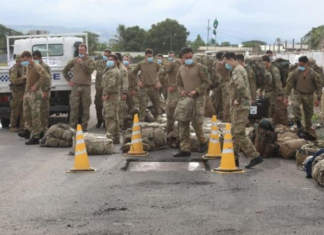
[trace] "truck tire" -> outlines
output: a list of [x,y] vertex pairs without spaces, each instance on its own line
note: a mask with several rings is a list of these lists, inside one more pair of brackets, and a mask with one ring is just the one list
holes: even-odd
[[8,119],[1,119],[1,124],[3,128],[8,128],[10,124],[10,120]]

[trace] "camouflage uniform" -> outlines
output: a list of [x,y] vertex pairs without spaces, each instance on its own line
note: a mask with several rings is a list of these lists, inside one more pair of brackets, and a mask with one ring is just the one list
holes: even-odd
[[19,125],[20,129],[24,129],[24,125],[23,104],[23,98],[25,90],[26,80],[22,78],[25,73],[23,67],[20,65],[15,64],[10,70],[9,73],[9,78],[12,84],[11,86],[12,90],[12,95],[11,93],[12,98],[10,102],[11,109],[10,124],[10,128],[14,128],[13,129],[18,127],[18,118],[20,122]]
[[309,73],[305,76],[302,72],[297,69],[290,73],[286,86],[285,91],[285,99],[290,95],[292,89],[294,89],[293,93],[292,102],[294,116],[296,122],[300,122],[302,117],[301,112],[300,105],[303,104],[303,108],[305,117],[305,127],[306,131],[310,131],[312,124],[311,119],[313,115],[314,93],[316,91],[318,101],[321,99],[322,91],[322,85],[321,76],[317,73],[311,68],[309,68]]
[[[120,93],[124,95],[128,95],[128,85],[129,87],[128,80],[128,72],[125,66],[121,63],[119,65],[119,69],[121,74],[121,78]],[[119,108],[119,118],[121,127],[122,127],[124,118],[127,114],[128,109],[127,106],[126,100],[122,100],[121,98]],[[118,130],[118,132],[119,134],[120,130]]]
[[[81,123],[83,131],[87,131],[88,126],[88,122],[90,118],[90,106],[92,102],[91,97],[91,75],[95,68],[95,64],[93,60],[87,56],[83,56],[85,57],[81,60],[83,61],[80,65],[77,61],[79,57],[73,58],[75,59],[70,60],[63,70],[63,74],[66,80],[68,81],[72,80],[74,84],[72,88],[70,100],[70,119],[69,126],[76,129],[78,121],[80,103],[81,101],[82,113],[82,123]],[[71,79],[67,73],[73,68],[73,78]]]
[[121,73],[117,66],[112,67],[114,68],[106,68],[103,72],[102,82],[103,92],[103,96],[107,95],[107,99],[103,102],[106,127],[106,133],[107,137],[113,140],[119,137],[119,127],[120,125],[119,120],[119,116],[118,111],[119,113],[120,98],[121,82],[122,78],[121,77]]
[[[138,92],[139,90],[137,84],[137,79],[134,77],[133,72],[133,68],[129,66],[127,67],[128,77],[128,82],[129,86],[128,90],[128,94],[126,102],[128,107],[128,111],[132,110],[130,109],[138,108],[138,102],[139,104],[138,97]],[[133,90],[135,93],[136,91],[136,95],[132,95]]]
[[[168,93],[168,75],[166,74],[165,73],[164,77],[159,77],[159,81],[161,84],[162,85],[159,91],[160,95],[160,98],[162,94],[165,101],[167,101]],[[163,68],[167,63],[162,62],[161,65]],[[162,107],[162,104],[161,105]]]
[[261,91],[265,90],[265,98],[267,99],[268,107],[269,107],[267,111],[267,117],[274,118],[274,112],[277,100],[278,95],[282,94],[282,85],[280,72],[278,68],[272,65],[271,64],[271,68],[267,68],[267,72],[266,81],[264,86],[261,90]]
[[177,90],[177,86],[176,77],[179,70],[181,66],[180,61],[176,60],[169,63],[168,63],[161,68],[158,74],[159,81],[163,80],[166,77],[168,77],[167,84],[167,89],[166,87],[167,91],[169,87],[173,87],[175,89],[172,92],[168,91],[168,97],[166,101],[166,105],[167,125],[166,132],[169,133],[174,131],[174,121],[175,123],[174,115],[175,109],[177,105],[180,95],[178,91]]
[[41,112],[41,118],[42,132],[45,134],[48,129],[48,122],[50,107],[51,86],[51,79],[52,77],[50,68],[47,64],[42,61],[40,64],[45,70],[48,74],[48,78],[44,85],[42,87],[43,94],[45,92],[49,93],[47,99],[42,99]]
[[254,70],[248,65],[247,65],[244,67],[247,72],[248,76],[249,84],[250,85],[251,99],[252,101],[256,101],[257,93],[256,76]]
[[140,88],[139,95],[139,100],[140,104],[139,111],[139,116],[140,122],[144,122],[145,121],[146,109],[148,100],[148,96],[153,104],[154,112],[153,114],[155,119],[156,118],[158,117],[160,113],[160,98],[159,93],[157,89],[155,89],[155,85],[157,84],[157,74],[161,67],[161,65],[155,62],[149,63],[145,61],[142,61],[137,64],[133,71],[133,75],[136,76],[138,82],[140,81],[137,77],[138,72],[141,71],[141,81],[143,85],[143,88]]
[[[31,132],[33,138],[39,139],[42,130],[41,119],[41,112],[42,98],[43,94],[42,89],[43,85],[48,81],[49,77],[48,73],[44,70],[42,66],[34,62],[28,66],[27,71],[27,75],[26,88],[24,98],[23,107],[25,119],[25,129]],[[30,89],[34,84],[38,89],[33,93]]]
[[102,92],[102,87],[101,87],[103,71],[106,67],[106,61],[100,60],[101,61],[96,61],[95,65],[97,73],[96,75],[95,86],[96,91],[94,103],[95,105],[97,119],[98,123],[101,122],[103,122],[103,111]]
[[[179,70],[177,77],[177,86],[180,95],[182,91],[189,93],[194,90],[198,93],[193,97],[194,101],[194,116],[191,122],[196,134],[198,141],[202,144],[206,144],[206,139],[203,132],[202,127],[204,120],[205,107],[206,97],[206,92],[210,85],[210,76],[206,67],[199,63],[195,62],[189,66],[182,66]],[[190,129],[190,121],[185,122],[179,121],[180,148],[182,152],[191,152]]]
[[221,77],[219,73],[217,73],[216,69],[216,65],[217,61],[215,61],[213,67],[213,71],[211,81],[215,83],[213,88],[212,91],[211,100],[212,98],[213,105],[215,109],[217,117],[218,118],[221,120],[222,120],[223,105],[222,98],[221,86],[220,85],[221,81]]
[[[245,133],[245,129],[249,114],[251,98],[250,91],[250,87],[247,73],[245,69],[241,65],[237,64],[233,71],[229,84],[229,88],[231,111],[232,134],[234,138],[234,154],[237,161],[239,156],[238,154],[241,148],[247,157],[255,158],[259,156],[259,155],[251,141]],[[234,105],[235,99],[240,104]]]

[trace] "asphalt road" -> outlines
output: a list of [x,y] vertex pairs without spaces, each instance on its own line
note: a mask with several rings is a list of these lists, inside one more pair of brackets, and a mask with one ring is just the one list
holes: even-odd
[[[294,161],[276,158],[267,160],[261,165],[242,174],[230,174],[226,175],[213,173],[207,169],[217,165],[218,161],[210,161],[205,171],[178,171],[144,172],[124,171],[129,161],[119,153],[109,156],[90,156],[90,164],[99,170],[93,173],[74,174],[66,173],[73,165],[73,156],[68,155],[69,148],[43,148],[36,146],[26,146],[21,138],[7,129],[0,129],[0,234],[93,234],[97,235],[110,234],[254,234],[323,234],[324,212],[324,188],[317,185],[314,180],[305,178],[305,173],[298,170]],[[162,151],[152,152],[147,158],[135,159],[129,163],[133,164],[139,161],[162,162],[174,161],[171,148]],[[90,122],[90,132],[103,133],[103,129],[95,129],[95,118],[93,115]],[[200,154],[193,154],[189,161],[200,161]],[[240,165],[244,165],[249,161],[242,156]],[[119,152],[119,146],[115,146],[115,151]]]

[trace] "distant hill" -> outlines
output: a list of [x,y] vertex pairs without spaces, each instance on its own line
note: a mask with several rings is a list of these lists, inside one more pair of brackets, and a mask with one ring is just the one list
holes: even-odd
[[6,51],[6,35],[22,35],[22,33],[11,28],[9,28],[5,26],[0,24],[0,50],[1,50],[0,52],[1,54]]

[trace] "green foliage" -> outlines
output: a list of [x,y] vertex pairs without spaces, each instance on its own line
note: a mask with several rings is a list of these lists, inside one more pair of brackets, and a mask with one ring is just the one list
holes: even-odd
[[225,42],[227,41],[221,43],[221,47],[230,47],[231,45],[231,43],[229,42]]
[[151,47],[154,51],[155,54],[159,53],[163,54],[167,54],[171,50],[176,52],[180,51],[181,48],[185,46],[187,41],[187,37],[189,33],[183,25],[179,24],[177,20],[165,19],[167,20],[152,25],[151,29],[148,32],[148,47]]
[[312,28],[312,30],[307,33],[304,37],[304,43],[309,45],[311,49],[322,49],[324,46],[323,47],[324,37],[324,25],[314,28]]
[[85,31],[83,32],[88,34],[88,54],[90,55],[94,55],[96,50],[98,50],[99,44],[100,46],[99,41],[99,35],[91,32]]
[[190,46],[194,52],[196,52],[198,48],[202,46],[206,46],[206,44],[199,34],[198,34],[196,39],[192,42],[190,42]]
[[23,35],[23,34],[19,32],[12,29],[8,28],[3,25],[0,24],[0,54],[4,54],[5,53],[7,48],[6,41],[6,36],[12,36],[19,35]]
[[146,47],[148,34],[146,31],[138,26],[130,27],[127,28],[123,25],[119,25],[117,29],[117,33],[115,36],[117,39],[117,44],[112,46],[114,50],[123,51],[134,51],[132,52],[144,51]]
[[243,47],[253,47],[263,45],[267,45],[267,43],[262,41],[254,40],[250,40],[252,41],[248,41],[242,42]]

